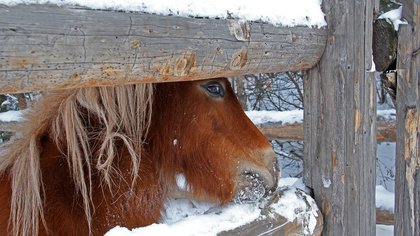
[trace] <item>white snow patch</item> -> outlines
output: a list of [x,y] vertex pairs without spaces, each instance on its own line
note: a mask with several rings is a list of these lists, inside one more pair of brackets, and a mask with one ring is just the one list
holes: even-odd
[[392,225],[383,225],[377,224],[376,227],[376,235],[379,236],[394,236],[394,226]]
[[329,188],[331,184],[331,180],[324,177],[326,176],[322,175],[322,181],[325,188]]
[[185,176],[184,174],[178,174],[175,176],[177,185],[179,189],[183,190],[187,190],[188,187]]
[[378,119],[391,120],[396,120],[396,110],[394,109],[390,109],[386,110],[377,110],[377,115]]
[[195,235],[215,235],[220,232],[233,229],[251,222],[260,216],[260,210],[256,204],[229,204],[222,209],[215,204],[185,200],[184,199],[176,200],[172,200],[168,202],[166,212],[166,217],[162,223],[158,224],[153,224],[149,226],[130,230],[120,227],[116,227],[108,232],[105,236],[111,236],[158,235],[192,236]]
[[[258,125],[266,123],[279,123],[284,125],[286,124],[303,123],[303,110],[293,110],[291,111],[244,111],[249,118],[254,124]],[[389,109],[387,110],[378,110],[377,113],[378,118],[382,119],[391,120],[396,120],[396,113],[395,109]]]
[[312,192],[312,190],[304,184],[303,179],[304,178],[299,178],[292,186],[298,189],[300,189],[304,191],[305,192],[310,195]]
[[389,211],[393,213],[394,213],[394,193],[392,192],[387,191],[383,186],[379,185],[377,185],[376,188],[376,208],[378,208]]
[[[318,208],[314,200],[310,196],[305,193],[301,191],[302,195],[296,194],[298,190],[292,187],[290,187],[283,192],[283,196],[279,199],[277,203],[271,205],[270,207],[274,209],[276,213],[281,215],[291,222],[298,218],[298,222],[303,222],[303,221],[308,223],[304,230],[304,233],[312,235],[315,229],[316,225],[316,217],[318,216],[317,212]],[[306,200],[309,204],[309,209],[306,203]]]
[[266,0],[253,1],[251,0],[235,1],[215,0],[211,1],[197,0],[179,0],[175,1],[169,0],[0,0],[0,4],[10,5],[25,4],[55,4],[59,6],[68,5],[84,6],[94,9],[101,9],[121,11],[145,12],[154,14],[165,15],[173,15],[183,17],[191,17],[228,18],[235,18],[246,21],[262,21],[277,25],[289,26],[293,27],[298,25],[319,27],[323,27],[327,25],[321,7],[321,0],[276,0],[278,1]]
[[370,69],[366,71],[369,72],[375,72],[376,70],[376,65],[374,61],[373,55],[373,51],[372,54],[372,64]]
[[275,123],[290,124],[297,123],[301,123],[303,120],[303,110],[294,110],[290,111],[281,111],[283,112],[275,111],[247,111],[245,112],[246,114],[251,120],[256,125],[270,122]]
[[177,144],[177,139],[174,139],[173,143],[175,147]]
[[402,6],[397,9],[392,10],[385,13],[379,16],[378,19],[387,19],[388,22],[393,24],[396,31],[398,31],[400,23],[401,24],[407,24],[409,23],[404,20],[404,21],[401,20],[402,12],[402,7],[404,6]]
[[[259,207],[255,204],[229,204],[225,207],[221,207],[216,204],[204,202],[199,202],[182,199],[177,200],[171,199],[166,205],[166,213],[162,222],[145,227],[129,230],[123,227],[116,227],[109,231],[105,236],[123,236],[156,235],[215,235],[220,232],[233,229],[240,226],[251,222],[261,216]],[[279,202],[272,205],[275,212],[283,216],[291,222],[298,217],[298,220],[306,220],[309,224],[307,229],[309,234],[316,228],[317,206],[315,202],[312,198],[308,197],[305,199],[310,202],[311,209],[307,209],[306,202],[295,194],[298,190],[294,188],[289,188],[279,200]],[[391,204],[393,210],[393,193],[388,192],[381,186],[376,186],[376,207],[387,206],[387,210]],[[378,236],[382,236],[393,235],[393,226],[377,225],[376,227]],[[293,186],[298,180],[297,178],[281,178],[279,186]],[[386,199],[387,203],[381,204],[382,199]]]
[[22,111],[9,111],[1,113],[0,114],[0,121],[4,122],[21,121],[23,120],[23,115]]
[[294,183],[299,179],[290,177],[286,177],[284,178],[280,178],[278,184],[279,189],[280,187],[289,186],[293,186],[294,184]]
[[295,187],[295,188],[303,190],[305,192],[310,195],[312,192],[312,190],[306,186],[303,182],[303,178],[296,178],[287,177],[283,178],[280,178],[279,181],[278,188],[289,186]]

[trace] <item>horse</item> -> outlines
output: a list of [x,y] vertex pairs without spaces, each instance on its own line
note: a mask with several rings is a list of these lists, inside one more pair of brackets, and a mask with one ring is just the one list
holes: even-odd
[[257,201],[268,196],[276,189],[280,173],[280,166],[276,155],[267,140],[245,114],[227,78],[205,80],[73,89],[50,92],[42,96],[30,111],[25,112],[25,120],[18,125],[15,139],[3,145],[0,157],[0,204],[4,207],[0,215],[0,231],[7,235],[102,235],[117,225],[131,229],[160,222],[165,213],[165,203],[172,198],[181,198],[218,203]]

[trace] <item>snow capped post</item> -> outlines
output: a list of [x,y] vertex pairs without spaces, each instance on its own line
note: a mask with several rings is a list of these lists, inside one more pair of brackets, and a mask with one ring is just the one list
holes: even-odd
[[137,9],[137,13],[93,10],[85,7],[45,5],[20,5],[10,6],[2,5],[0,0],[0,53],[0,94],[52,90],[80,87],[121,85],[125,84],[193,80],[199,79],[231,76],[256,73],[263,73],[309,69],[316,64],[324,51],[326,40],[326,29],[303,27],[284,27],[258,22],[239,21],[235,19],[215,19],[168,16],[140,13],[144,9]]
[[314,197],[324,216],[324,230],[322,235],[375,235],[376,137],[376,87],[375,72],[370,72],[372,65],[372,32],[374,7],[377,0],[366,0],[362,1],[346,0],[337,1],[325,0],[321,3],[328,25],[328,37],[326,50],[317,66],[307,71],[304,81],[304,164],[304,183],[314,189]]

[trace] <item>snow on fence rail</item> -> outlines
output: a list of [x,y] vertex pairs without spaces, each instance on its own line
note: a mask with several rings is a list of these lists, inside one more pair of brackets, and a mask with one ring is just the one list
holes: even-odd
[[326,29],[303,27],[287,27],[258,22],[241,21],[237,19],[222,19],[188,18],[138,13],[94,10],[78,6],[34,5],[25,5],[7,6],[0,3],[0,51],[0,94],[62,89],[79,87],[116,85],[153,82],[178,81],[231,76],[243,74],[276,72],[309,69],[318,62],[325,48],[327,36]]

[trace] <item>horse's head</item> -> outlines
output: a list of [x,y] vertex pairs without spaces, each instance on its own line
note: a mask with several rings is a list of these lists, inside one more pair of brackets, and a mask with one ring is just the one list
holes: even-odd
[[[48,231],[57,234],[86,235],[90,232],[100,235],[118,224],[130,228],[148,225],[159,221],[165,199],[170,196],[224,203],[234,200],[241,201],[257,200],[273,191],[277,186],[280,170],[277,158],[266,139],[245,115],[227,79],[210,79],[212,80],[170,83],[129,85],[101,88],[87,88],[53,92],[43,97],[35,109],[27,114],[27,121],[20,128],[21,136],[7,146],[7,153],[0,157],[0,174],[11,176],[0,179],[0,202],[11,206],[0,219],[0,230],[7,233],[11,222],[13,234],[46,235]],[[44,222],[45,227],[41,227],[40,222]]]
[[227,79],[223,78],[179,83],[167,83],[157,84],[154,97],[152,122],[147,140],[150,146],[149,151],[158,163],[161,177],[169,184],[168,189],[172,197],[179,197],[223,203],[233,200],[238,201],[255,201],[275,190],[280,174],[280,167],[277,157],[266,139],[243,111]]

